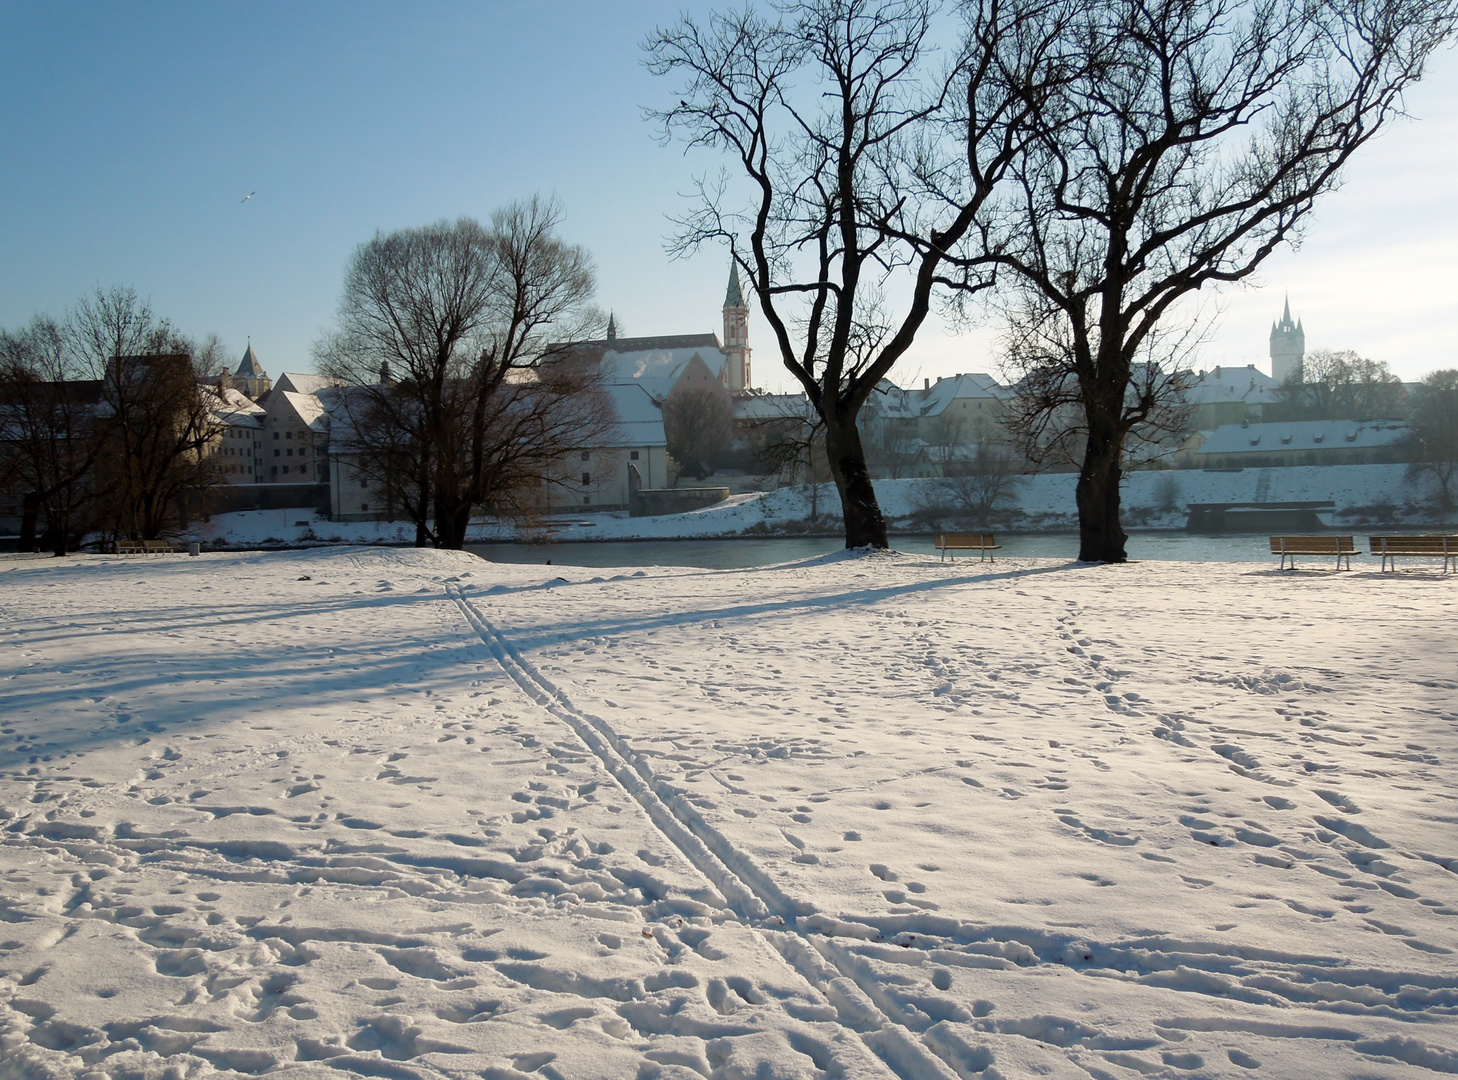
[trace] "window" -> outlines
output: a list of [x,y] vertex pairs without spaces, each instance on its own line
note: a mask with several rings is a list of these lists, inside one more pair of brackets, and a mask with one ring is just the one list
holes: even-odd
[[291,440],[294,434],[291,430],[285,433],[285,438]]
[[631,460],[639,460],[639,450],[631,450],[629,456]]
[[273,435],[274,440],[280,439],[280,433],[274,430]]
[[368,478],[361,478],[359,481],[359,485],[360,489],[367,489],[369,485]]
[[276,475],[278,471],[278,466],[271,466],[271,474]]
[[289,448],[286,452],[285,456],[292,457],[294,453],[293,449]]
[[583,485],[587,485],[591,483],[590,474],[589,472],[583,472],[581,475],[581,481]]
[[579,458],[583,461],[590,461],[590,451],[582,451]]
[[361,503],[360,508],[360,512],[367,512],[369,509],[369,503]]
[[583,505],[591,505],[591,496],[584,496],[583,501]]
[[281,457],[281,449],[275,448],[273,452],[275,457]]

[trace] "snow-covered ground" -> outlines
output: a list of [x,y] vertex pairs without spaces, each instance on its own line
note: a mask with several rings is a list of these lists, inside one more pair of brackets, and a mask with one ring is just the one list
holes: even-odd
[[[1205,471],[1137,471],[1126,475],[1122,494],[1128,525],[1146,528],[1177,529],[1185,527],[1189,503],[1332,500],[1336,505],[1334,524],[1352,526],[1399,521],[1428,524],[1441,519],[1431,508],[1431,484],[1408,477],[1406,465],[1392,464]],[[821,529],[834,533],[839,509],[833,485],[825,482],[814,500],[808,487],[790,487],[766,493],[736,495],[721,504],[689,513],[633,519],[621,512],[574,515],[549,522],[546,530],[558,541],[735,537],[784,530],[807,519],[813,509],[824,518]],[[408,543],[414,540],[414,526],[404,522],[331,522],[306,510],[274,510],[221,514],[190,529],[184,538],[233,547],[311,543]],[[1004,506],[1021,514],[1012,520],[1022,529],[1065,530],[1077,528],[1073,474],[1061,473],[1018,478]],[[877,480],[876,491],[883,511],[891,522],[926,531],[928,526],[910,520],[939,498],[937,479]],[[477,521],[471,535],[476,540],[515,539],[518,534],[509,522]],[[1391,513],[1373,515],[1372,507],[1394,507]]]
[[459,553],[339,548],[271,554],[0,561],[0,1078],[151,1077],[821,1078],[1416,1077],[1458,1071],[1458,580],[1431,567],[1279,573],[1268,564],[1163,563],[1101,567],[1033,560],[946,564],[911,555],[843,556],[750,571],[581,571],[489,564]]

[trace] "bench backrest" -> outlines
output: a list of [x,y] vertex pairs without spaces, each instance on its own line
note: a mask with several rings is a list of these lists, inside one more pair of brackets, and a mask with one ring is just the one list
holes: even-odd
[[1384,555],[1390,554],[1407,555],[1442,555],[1458,552],[1458,536],[1432,535],[1421,536],[1369,536],[1369,549],[1371,554]]
[[1355,553],[1353,536],[1318,535],[1320,536],[1270,536],[1270,549],[1273,554],[1342,554]]
[[935,547],[939,549],[963,547],[974,548],[991,547],[996,546],[993,534],[975,533],[955,533],[953,534],[938,534],[935,538]]

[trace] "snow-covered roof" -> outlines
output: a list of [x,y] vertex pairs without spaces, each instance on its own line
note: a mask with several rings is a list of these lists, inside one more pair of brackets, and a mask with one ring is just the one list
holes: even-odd
[[285,407],[293,411],[301,422],[313,430],[323,432],[328,431],[328,417],[322,401],[316,395],[285,390],[281,391],[276,388],[269,400],[269,411],[276,412]]
[[233,426],[259,427],[259,419],[265,412],[264,408],[233,387],[218,388],[207,384],[204,391],[213,398],[210,407],[213,414],[221,422]]
[[625,381],[620,385],[637,385],[655,401],[662,402],[672,391],[677,382],[677,378],[671,377],[646,377]]
[[648,379],[664,379],[676,381],[695,358],[701,360],[715,378],[722,379],[728,358],[718,346],[699,345],[679,347],[624,350],[609,348],[602,355],[601,370],[605,377],[613,381]]
[[938,415],[956,400],[977,398],[999,400],[1007,396],[1007,391],[990,376],[984,373],[967,373],[939,379],[931,386],[917,394],[913,390],[913,395],[919,397],[919,408],[921,415],[931,416]]
[[1233,454],[1342,448],[1355,449],[1389,447],[1407,440],[1410,429],[1401,421],[1365,421],[1340,420],[1326,421],[1274,422],[1244,425],[1235,424],[1221,426],[1208,437],[1198,452],[1202,454]]
[[734,399],[734,412],[736,420],[755,421],[766,421],[782,419],[802,419],[808,422],[813,420],[813,410],[807,398],[801,393],[785,394],[759,394]]
[[634,447],[657,447],[666,446],[661,410],[645,388],[632,382],[607,384],[603,389],[611,401],[616,415],[616,429],[611,438],[611,445]]
[[998,383],[992,376],[984,373],[966,373],[947,377],[938,378],[934,384],[921,388],[904,389],[884,380],[877,387],[877,393],[870,401],[871,408],[882,417],[897,418],[933,417],[940,415],[955,401],[968,399],[1001,400],[1011,396],[1012,391]]
[[310,373],[302,373],[286,372],[281,375],[279,379],[274,385],[274,390],[308,394],[316,394],[324,389],[337,385],[335,381],[324,376]]
[[1220,366],[1200,373],[1191,383],[1187,391],[1187,399],[1192,406],[1237,402],[1250,405],[1276,403],[1279,399],[1276,391],[1280,383],[1253,365],[1242,367]]

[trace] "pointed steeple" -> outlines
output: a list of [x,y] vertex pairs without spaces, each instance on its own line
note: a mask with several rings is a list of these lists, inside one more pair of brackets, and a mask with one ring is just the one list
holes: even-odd
[[749,309],[742,292],[736,262],[731,254],[731,267],[723,310],[724,341],[723,350],[728,362],[725,367],[722,381],[731,394],[742,394],[751,386],[750,365],[750,349],[748,345],[748,321]]
[[1293,379],[1299,380],[1302,373],[1305,348],[1304,327],[1298,322],[1292,322],[1288,294],[1284,302],[1282,316],[1279,322],[1273,324],[1270,336],[1270,352],[1272,377],[1283,383]]
[[737,269],[737,263],[731,259],[731,269],[724,306],[729,307],[742,307],[746,306],[744,301]]
[[617,334],[615,322],[615,313],[610,311],[610,316],[606,334],[606,340],[608,344],[613,344],[616,340]]
[[249,378],[258,377],[262,373],[256,357],[251,348],[251,336],[245,353],[235,373],[236,377]]

